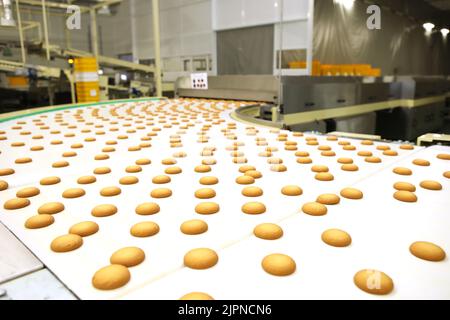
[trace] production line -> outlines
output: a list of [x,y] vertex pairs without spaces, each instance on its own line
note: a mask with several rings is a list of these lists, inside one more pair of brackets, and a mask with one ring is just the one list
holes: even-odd
[[[388,99],[402,102],[389,96],[391,85],[383,83],[368,85],[361,79],[327,79],[316,86],[301,78],[284,78],[282,98],[277,95],[278,82],[275,77],[249,78],[210,77],[208,90],[193,90],[186,79],[179,79],[176,88],[177,99],[138,100],[77,106],[5,120],[0,125],[1,164],[0,169],[2,183],[0,220],[39,260],[68,290],[68,294],[81,299],[315,299],[450,299],[450,278],[447,254],[450,246],[448,204],[450,147],[441,146],[420,147],[411,143],[391,142],[375,138],[362,139],[299,131],[297,126],[316,131],[338,130],[358,122],[353,118],[387,109],[381,105]],[[22,268],[16,253],[9,264],[18,266],[2,274],[3,281],[28,274],[37,267]],[[331,101],[336,103],[328,110],[337,117],[320,118],[320,112]]]

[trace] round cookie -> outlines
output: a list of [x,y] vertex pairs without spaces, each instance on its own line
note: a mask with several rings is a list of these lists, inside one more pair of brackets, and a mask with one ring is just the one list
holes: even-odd
[[198,173],[206,173],[211,171],[211,167],[208,165],[200,165],[196,167],[195,167],[194,171]]
[[397,190],[400,191],[405,191],[414,192],[416,191],[416,187],[413,184],[405,182],[396,182],[393,187]]
[[143,250],[137,247],[125,247],[114,252],[110,258],[110,263],[114,265],[115,264],[122,265],[126,267],[132,267],[138,265],[144,261],[145,259],[145,254]]
[[380,163],[382,162],[381,158],[377,157],[366,157],[365,160],[365,162],[370,163]]
[[175,166],[173,167],[169,167],[165,169],[165,173],[167,174],[171,174],[173,175],[182,173],[182,169],[179,167],[175,167]]
[[354,160],[353,162],[353,159],[349,158],[340,158],[336,161],[339,163],[344,165],[347,164],[353,164]]
[[390,293],[394,288],[394,284],[392,279],[388,275],[383,272],[374,270],[369,270],[365,269],[367,270],[362,270],[356,273],[353,280],[356,286],[360,289],[368,293],[378,295],[385,295]]
[[116,214],[118,210],[116,206],[109,204],[101,204],[103,205],[99,205],[93,208],[91,212],[92,216],[97,217],[107,217]]
[[120,265],[109,265],[109,266],[99,269],[94,275],[92,279],[92,285],[96,288],[102,290],[113,290],[122,287],[128,283],[131,277],[131,275],[127,267]]
[[259,197],[263,195],[263,191],[261,188],[257,187],[247,187],[243,189],[241,193],[242,193],[243,196],[250,197]]
[[236,183],[238,184],[245,185],[249,185],[255,183],[255,179],[252,177],[250,176],[244,175],[242,176],[241,176],[236,179]]
[[313,162],[311,158],[307,157],[301,157],[296,159],[297,163],[302,164],[311,164]]
[[17,190],[16,197],[19,198],[28,198],[36,196],[40,194],[40,190],[38,188],[34,187],[27,187],[29,188],[24,188],[18,191]]
[[437,155],[437,158],[441,160],[450,160],[450,154],[441,154]]
[[111,169],[107,167],[99,167],[95,169],[94,169],[93,173],[98,175],[102,175],[111,173]]
[[412,203],[417,202],[417,197],[414,193],[407,191],[398,191],[394,193],[394,197],[395,199],[403,202]]
[[311,203],[307,203],[302,206],[302,211],[307,214],[313,216],[323,216],[327,214],[327,207],[324,205],[320,203],[316,202],[309,202]]
[[338,247],[346,247],[350,245],[352,241],[351,237],[347,232],[337,229],[329,229],[322,233],[321,237],[323,241],[327,244],[331,246]]
[[55,219],[52,215],[43,214],[39,214],[31,217],[27,219],[25,223],[25,227],[28,229],[38,229],[46,227],[54,223]]
[[243,165],[245,166],[241,166],[239,169],[239,172],[245,174],[245,172],[250,171],[254,171],[257,169],[253,166],[249,165]]
[[158,175],[160,176],[156,176],[152,179],[152,183],[157,184],[166,184],[170,182],[171,182],[171,178],[168,176],[162,175]]
[[40,184],[45,186],[58,184],[59,182],[60,184],[61,180],[59,177],[53,176],[55,177],[47,177],[40,180]]
[[245,176],[249,176],[255,178],[253,179],[258,179],[262,178],[262,173],[256,170],[249,170],[244,173]]
[[96,178],[95,176],[84,176],[77,179],[77,183],[80,184],[85,185],[95,183],[97,179]]
[[219,182],[218,178],[209,176],[204,177],[200,178],[199,183],[203,185],[214,185],[218,183]]
[[429,166],[431,165],[429,161],[422,159],[416,159],[411,162],[415,165],[420,166]]
[[151,197],[159,199],[162,198],[167,198],[171,196],[172,194],[172,193],[171,189],[165,188],[157,188],[159,189],[155,189],[150,193]]
[[94,234],[98,232],[99,228],[98,224],[94,222],[90,221],[84,221],[86,222],[81,222],[74,225],[69,229],[69,234],[74,234],[78,235],[82,237],[86,237]]
[[442,185],[438,182],[437,181],[425,180],[420,183],[420,186],[424,189],[435,191],[439,191],[442,190]]
[[2,191],[7,190],[9,186],[7,182],[3,180],[0,180],[0,191]]
[[52,164],[53,169],[54,168],[61,168],[69,166],[69,162],[65,161],[59,161]]
[[329,168],[327,166],[321,165],[315,165],[311,167],[311,171],[316,173],[325,172],[329,172]]
[[330,173],[326,172],[320,172],[322,173],[318,173],[315,175],[315,179],[319,181],[332,181],[334,180],[334,176]]
[[119,181],[120,184],[123,185],[131,185],[135,184],[139,182],[139,179],[137,177],[133,176],[125,176],[127,177],[122,177]]
[[195,208],[196,213],[204,215],[210,215],[219,212],[220,208],[218,204],[213,202],[205,202],[198,204]]
[[303,194],[303,190],[298,186],[294,185],[288,185],[290,186],[286,186],[281,189],[281,193],[286,196],[299,196]]
[[196,198],[203,199],[210,199],[215,197],[216,195],[216,191],[215,193],[214,189],[208,188],[201,188],[203,189],[198,189],[194,194]]
[[83,189],[79,188],[72,188],[64,191],[62,195],[63,198],[72,199],[81,197],[85,195],[85,191]]
[[322,194],[317,198],[316,202],[320,203],[324,205],[335,205],[340,203],[340,197],[334,194]]
[[341,190],[340,195],[345,198],[348,199],[355,200],[359,200],[363,198],[363,194],[362,191],[359,190],[354,188],[345,188]]
[[194,269],[201,270],[210,268],[216,265],[218,261],[218,255],[214,250],[206,248],[197,248],[199,249],[194,249],[186,253],[184,257],[184,265],[189,268]]
[[443,176],[448,179],[450,179],[450,171],[447,171],[443,173]]
[[131,165],[133,166],[129,166],[124,170],[128,173],[137,173],[142,171],[142,167],[138,165]]
[[180,227],[181,232],[187,235],[198,235],[204,233],[208,230],[208,226],[207,223],[202,220],[196,220],[198,219],[194,220],[191,220],[183,222]]
[[52,202],[41,205],[38,209],[38,213],[41,214],[49,214],[51,215],[56,214],[62,212],[65,208],[65,207],[62,203],[58,202]]
[[111,197],[116,196],[120,194],[121,194],[121,189],[117,187],[113,186],[109,187],[106,187],[101,189],[99,194],[105,197]]
[[0,176],[6,176],[11,175],[15,173],[15,170],[11,168],[2,168],[4,169],[0,169]]
[[399,175],[402,175],[407,176],[412,175],[412,171],[410,169],[402,167],[398,167],[393,169],[393,172]]
[[259,202],[250,202],[245,204],[244,204],[241,209],[244,213],[251,215],[257,215],[262,214],[266,212],[266,208],[264,204]]
[[286,255],[282,254],[272,254],[265,257],[262,261],[262,268],[268,273],[275,276],[287,276],[293,274],[296,270],[296,264],[294,260],[290,257]]
[[420,242],[415,242],[411,245],[409,249],[412,254],[417,257],[424,260],[436,262],[441,261],[445,259],[446,255],[445,251],[442,248],[435,244],[428,242],[418,241]]
[[341,170],[351,172],[355,172],[359,170],[359,167],[357,165],[353,164],[345,164],[341,166]]
[[206,300],[213,300],[215,299],[211,296],[205,293],[201,292],[191,292],[193,293],[189,293],[181,297],[179,300],[199,301]]
[[268,223],[264,223],[259,225],[254,228],[253,232],[255,236],[261,239],[268,240],[276,240],[282,237],[283,235],[283,231],[281,227],[275,224]]
[[142,203],[136,207],[135,212],[139,215],[152,215],[156,214],[160,212],[160,207],[158,204],[154,203]]
[[52,241],[50,246],[52,251],[59,253],[69,252],[77,249],[81,247],[83,243],[83,240],[81,236],[73,234],[69,234],[61,236],[60,236],[56,238]]
[[11,199],[6,201],[4,204],[4,209],[9,210],[16,210],[24,208],[30,205],[31,202],[28,199],[24,198],[14,198],[16,199]]
[[132,226],[130,230],[130,234],[136,237],[140,237],[140,238],[144,237],[148,237],[156,235],[160,230],[160,229],[159,225],[153,222],[141,222]]

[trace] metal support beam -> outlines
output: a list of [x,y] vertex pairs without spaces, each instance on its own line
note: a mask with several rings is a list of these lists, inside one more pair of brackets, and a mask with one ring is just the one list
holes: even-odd
[[97,19],[96,14],[96,10],[91,8],[90,13],[91,33],[91,42],[92,52],[95,57],[97,61],[97,65],[98,65],[99,55],[98,36]]
[[[62,9],[66,9],[70,6],[69,4],[54,2],[50,2],[50,1],[45,4],[49,8]],[[21,3],[33,6],[41,6],[41,1],[37,0],[19,0]],[[79,6],[82,13],[83,12],[89,11],[89,8],[84,6]]]
[[19,1],[17,0],[16,1],[16,6],[18,25],[19,34],[21,49],[22,63],[25,64],[26,62],[26,55],[24,43],[24,39],[22,23],[20,11]]
[[43,21],[44,29],[44,35],[46,54],[47,60],[50,60],[50,52],[49,43],[48,28],[47,21],[46,6],[46,2],[45,0],[41,0],[42,10]]
[[311,76],[312,76],[313,72],[313,39],[314,31],[313,33],[314,23],[314,11],[315,1],[313,0],[309,0],[308,5],[307,37],[308,37],[307,42],[307,74]]
[[156,86],[156,97],[162,97],[162,88],[161,65],[160,42],[160,33],[159,10],[159,0],[152,0],[152,7],[153,29],[154,39],[155,61],[155,70],[154,75]]

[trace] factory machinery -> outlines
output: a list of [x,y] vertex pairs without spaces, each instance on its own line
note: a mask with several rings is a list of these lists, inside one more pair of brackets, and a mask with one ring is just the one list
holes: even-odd
[[[282,77],[281,82],[276,76],[220,76],[208,78],[209,86],[207,90],[192,89],[189,78],[178,78],[176,85],[176,94],[180,97],[219,98],[258,101],[255,105],[245,107],[235,112],[234,116],[242,120],[269,126],[289,129],[295,131],[344,132],[391,140],[412,141],[423,135],[441,131],[449,110],[450,79],[443,77],[426,77],[404,76],[379,78],[371,77],[322,77],[290,76]],[[449,139],[444,135],[428,135],[426,139],[447,144]]]

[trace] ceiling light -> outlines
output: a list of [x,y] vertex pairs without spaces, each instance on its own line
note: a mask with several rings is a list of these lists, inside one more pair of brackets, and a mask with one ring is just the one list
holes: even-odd
[[442,33],[443,37],[447,37],[447,36],[449,33],[450,32],[448,28],[443,28],[439,31]]
[[335,0],[335,2],[341,5],[347,9],[348,10],[352,9],[354,4],[354,1],[356,0]]
[[128,77],[126,76],[128,75],[122,74],[121,73],[120,78],[122,81],[127,81]]
[[428,22],[423,24],[424,29],[428,32],[430,32],[434,29],[435,25],[432,23]]

